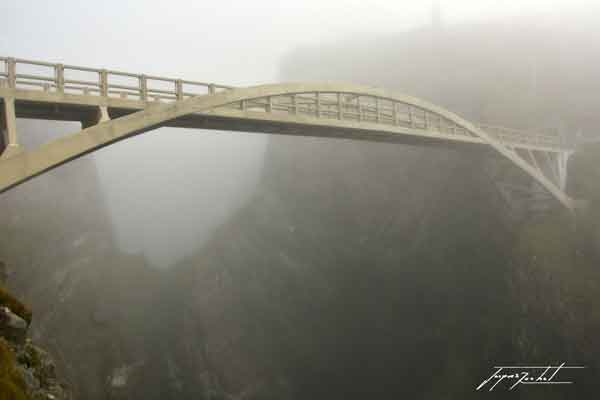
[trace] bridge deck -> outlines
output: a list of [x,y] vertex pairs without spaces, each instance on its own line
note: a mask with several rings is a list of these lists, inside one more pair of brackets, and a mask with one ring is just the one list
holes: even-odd
[[[393,105],[359,95],[344,99],[344,118],[337,118],[336,112],[326,112],[340,106],[339,101],[333,98],[328,101],[325,92],[320,100],[300,95],[291,100],[279,98],[273,99],[274,104],[250,104],[242,110],[226,107],[206,113],[195,113],[164,124],[168,126],[207,129],[214,129],[334,137],[342,136],[357,139],[406,143],[451,145],[468,143],[486,145],[485,141],[478,137],[468,134],[464,128],[418,107],[407,106],[403,111]],[[94,118],[98,106],[107,107],[109,115],[113,118],[125,115],[159,103],[186,99],[195,96],[231,90],[232,86],[92,68],[0,57],[0,91],[0,98],[14,98],[16,102],[16,117],[40,119],[74,121],[87,121]],[[557,134],[546,132],[534,132],[487,125],[477,126],[505,145],[520,149],[550,152],[563,152],[569,147]],[[318,123],[304,124],[292,115],[279,116],[280,123],[264,118],[265,108],[287,110],[294,106],[302,114],[302,103],[305,111],[327,120],[327,130],[319,129]],[[373,129],[363,130],[356,128],[356,124],[343,124],[344,120],[379,123],[387,120],[404,129],[398,131],[404,135],[376,135]],[[419,128],[411,132],[410,128]]]
[[[264,112],[242,111],[231,109],[224,109],[207,113],[194,113],[167,122],[162,126],[184,128],[266,133],[275,134],[339,138],[408,144],[453,147],[469,144],[484,148],[485,142],[476,137],[457,137],[440,133],[430,136],[425,135],[421,132],[412,135],[405,133],[401,135],[378,134],[371,129],[361,129],[335,121],[341,126],[333,126],[330,121],[324,122],[326,129],[313,123],[308,124],[288,118],[283,121],[265,120]],[[102,98],[98,96],[62,95],[26,90],[13,90],[0,88],[0,98],[15,97],[15,112],[17,118],[80,122],[93,120],[100,106],[107,107],[110,117],[115,118],[130,114],[152,105],[151,103],[119,98]],[[550,151],[559,151],[555,146],[531,146],[525,143],[522,148],[543,149]]]

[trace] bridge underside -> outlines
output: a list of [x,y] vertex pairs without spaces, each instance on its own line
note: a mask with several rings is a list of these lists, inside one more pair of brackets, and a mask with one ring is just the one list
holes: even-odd
[[[433,137],[406,134],[400,135],[391,135],[385,132],[376,132],[367,128],[361,129],[356,127],[338,126],[322,126],[311,123],[269,120],[265,120],[260,113],[253,115],[249,112],[239,115],[232,111],[220,113],[196,113],[184,116],[165,122],[160,126],[181,128],[247,132],[332,138],[338,138],[393,143],[420,146],[438,146],[448,148],[475,148],[481,151],[487,151],[492,154],[497,154],[482,141],[475,140],[457,141],[453,138]],[[15,101],[16,118],[58,121],[80,122],[83,129],[97,124],[101,106],[45,103],[41,102]],[[135,113],[142,108],[106,107],[108,119],[113,120]]]
[[[354,124],[334,123],[317,124],[313,121],[291,118],[275,120],[265,117],[264,112],[240,111],[231,109],[203,113],[199,112],[182,116],[162,123],[161,126],[179,128],[250,132],[286,135],[338,138],[423,146],[439,146],[449,148],[474,148],[496,154],[484,141],[474,137],[459,138],[441,135],[425,136],[420,132],[411,133],[407,131],[400,135],[390,135],[389,132],[373,130],[371,126],[359,127]],[[144,109],[148,106],[137,101],[116,99],[90,99],[83,96],[70,96],[60,99],[35,92],[36,101],[31,99],[31,93],[16,91],[14,97],[15,118],[60,121],[80,122],[84,129],[100,123],[101,108],[107,112],[107,119],[113,120],[129,115]],[[0,88],[0,102],[4,103],[4,99],[13,97],[13,92],[7,97],[7,90]]]

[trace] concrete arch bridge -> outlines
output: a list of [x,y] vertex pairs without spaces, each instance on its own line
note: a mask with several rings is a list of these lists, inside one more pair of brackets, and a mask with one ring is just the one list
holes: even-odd
[[[332,137],[422,145],[473,147],[507,159],[527,173],[562,205],[572,210],[574,201],[564,192],[566,177],[566,161],[573,149],[556,134],[525,131],[476,124],[438,106],[410,96],[395,94],[376,88],[354,85],[330,83],[284,83],[243,88],[124,72],[10,58],[0,58],[0,193],[60,165],[100,148],[135,135],[163,126],[325,137]],[[81,132],[59,138],[33,150],[26,150],[20,145],[15,118],[28,118],[82,122]]]

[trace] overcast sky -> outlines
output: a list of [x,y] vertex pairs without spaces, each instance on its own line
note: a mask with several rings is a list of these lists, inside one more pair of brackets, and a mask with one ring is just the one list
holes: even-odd
[[[396,32],[429,23],[432,2],[427,0],[304,0],[298,1],[276,0],[222,0],[218,1],[186,0],[153,1],[143,0],[111,0],[95,1],[73,0],[20,0],[0,2],[0,13],[3,17],[0,29],[0,54],[70,63],[129,70],[165,75],[185,76],[191,79],[221,81],[241,86],[277,80],[280,59],[286,52],[299,45],[339,39],[355,33],[371,34]],[[588,12],[592,8],[598,9],[598,1],[587,0],[440,0],[445,22],[474,21],[523,15],[560,16],[570,11]]]
[[[236,85],[249,85],[280,80],[279,70],[282,57],[299,46],[336,41],[357,35],[388,34],[430,24],[432,2],[425,0],[303,0],[299,1],[273,0],[234,1],[172,0],[167,1],[123,0],[84,1],[80,0],[2,0],[0,4],[0,55],[127,71]],[[100,150],[95,155],[121,245],[128,251],[143,251],[157,264],[166,265],[194,250],[198,242],[207,239],[210,231],[247,200],[260,174],[267,136],[163,129]],[[559,20],[570,12],[595,17],[599,9],[597,0],[440,0],[444,24],[468,21],[474,22],[529,15],[540,21]]]

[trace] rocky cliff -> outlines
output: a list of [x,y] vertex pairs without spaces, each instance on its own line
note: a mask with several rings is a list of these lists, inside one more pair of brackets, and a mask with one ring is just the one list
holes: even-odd
[[[65,385],[58,381],[54,362],[47,352],[32,343],[30,339],[26,337],[28,328],[32,319],[32,313],[30,309],[14,297],[4,288],[5,280],[0,279],[0,398],[4,400],[67,400],[71,398],[71,394]],[[5,265],[0,261],[0,272],[1,278],[5,276]]]

